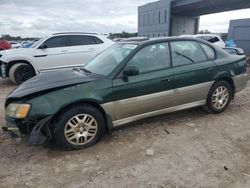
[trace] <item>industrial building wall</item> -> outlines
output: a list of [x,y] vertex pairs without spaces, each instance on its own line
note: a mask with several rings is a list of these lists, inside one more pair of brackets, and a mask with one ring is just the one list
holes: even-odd
[[189,35],[196,34],[198,32],[199,24],[199,18],[195,17],[182,16],[172,15],[171,18],[171,36],[176,36],[188,34]]
[[231,20],[230,23],[228,34],[228,40],[234,40],[237,46],[238,47],[242,48],[245,52],[246,54],[250,55],[250,19],[241,19],[239,20]]
[[170,18],[171,4],[171,0],[160,0],[160,1],[152,3],[151,3],[138,7],[138,36],[143,37],[157,37],[168,36],[170,32]]

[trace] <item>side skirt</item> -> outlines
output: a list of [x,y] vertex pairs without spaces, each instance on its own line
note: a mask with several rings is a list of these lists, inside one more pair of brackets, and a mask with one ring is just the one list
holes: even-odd
[[177,106],[164,109],[150,112],[142,114],[141,114],[127,118],[114,121],[113,122],[113,127],[117,127],[122,125],[125,124],[142,119],[150,117],[164,114],[173,112],[178,111],[195,107],[202,106],[206,104],[206,100],[201,100],[203,101],[199,101],[186,104]]

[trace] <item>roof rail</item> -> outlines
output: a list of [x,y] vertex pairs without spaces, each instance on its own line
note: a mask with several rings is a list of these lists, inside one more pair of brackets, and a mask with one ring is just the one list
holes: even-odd
[[67,34],[88,34],[97,35],[97,33],[93,33],[83,32],[61,32],[59,33],[54,33],[53,35]]
[[130,37],[132,38],[128,38],[121,41],[122,42],[136,41],[145,41],[150,39],[147,37]]

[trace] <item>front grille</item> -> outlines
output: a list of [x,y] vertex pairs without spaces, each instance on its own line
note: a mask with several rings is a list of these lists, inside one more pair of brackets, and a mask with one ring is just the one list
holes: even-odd
[[[0,77],[2,77],[2,71],[1,67],[2,65],[2,61],[0,59]],[[1,56],[1,55],[0,54],[0,56]]]
[[3,73],[2,68],[4,65],[6,68],[6,64],[2,61],[0,59],[0,77],[1,77],[5,78],[6,76],[6,72],[5,70]]

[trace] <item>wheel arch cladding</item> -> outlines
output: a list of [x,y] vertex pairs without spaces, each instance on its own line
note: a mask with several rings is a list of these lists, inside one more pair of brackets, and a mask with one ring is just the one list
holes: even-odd
[[14,61],[10,61],[7,65],[7,68],[6,73],[7,71],[7,76],[9,76],[9,71],[11,67],[15,64],[20,63],[24,63],[32,67],[33,70],[36,75],[36,72],[33,66],[29,61],[25,60],[12,60]]
[[101,112],[102,115],[104,119],[105,123],[105,129],[108,130],[110,129],[109,121],[108,116],[105,111],[101,106],[101,105],[96,102],[97,101],[87,100],[79,100],[81,101],[76,101],[66,105],[67,106],[64,106],[58,111],[53,115],[52,120],[52,125],[54,125],[54,121],[64,112],[75,106],[85,105],[89,105],[94,107]]
[[230,76],[223,76],[219,78],[215,81],[215,83],[219,81],[223,81],[221,80],[228,82],[232,88],[233,92],[233,97],[234,99],[235,91],[235,84],[232,77]]

